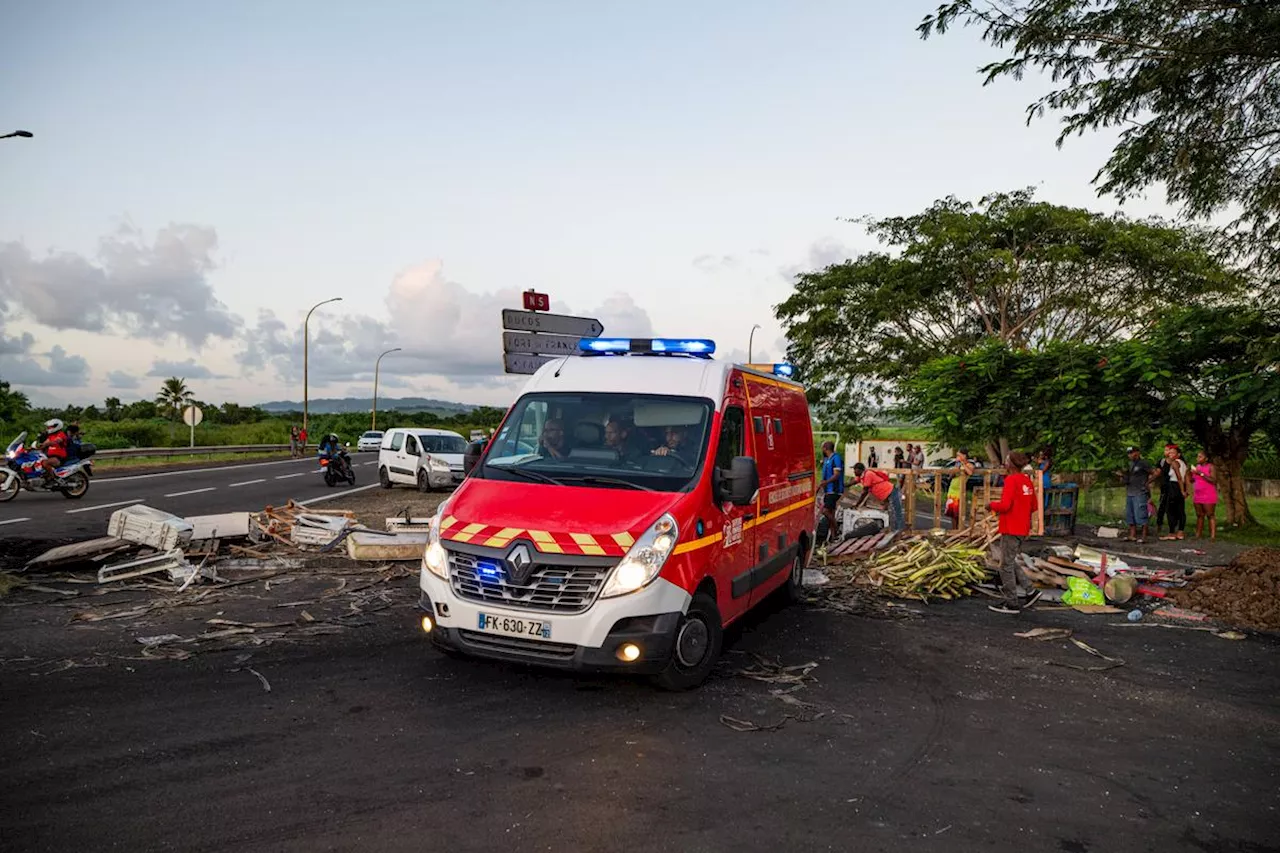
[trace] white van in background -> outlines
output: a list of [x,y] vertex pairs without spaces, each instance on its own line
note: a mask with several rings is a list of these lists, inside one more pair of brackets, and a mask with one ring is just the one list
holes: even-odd
[[385,489],[397,484],[416,486],[422,491],[438,488],[448,488],[464,479],[463,458],[467,445],[466,439],[458,433],[446,430],[422,428],[396,428],[385,431],[379,451],[378,466],[379,483]]

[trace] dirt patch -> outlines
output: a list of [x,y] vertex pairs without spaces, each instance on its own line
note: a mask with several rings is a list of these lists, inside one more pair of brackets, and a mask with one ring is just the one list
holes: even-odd
[[1209,571],[1197,577],[1185,588],[1171,591],[1170,596],[1179,606],[1205,613],[1236,626],[1268,631],[1280,631],[1280,549],[1254,548],[1240,554],[1227,566]]

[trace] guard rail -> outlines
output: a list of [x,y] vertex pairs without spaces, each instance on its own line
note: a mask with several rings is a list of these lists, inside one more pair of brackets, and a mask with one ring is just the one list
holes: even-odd
[[148,458],[163,458],[228,454],[266,453],[277,452],[287,453],[291,447],[287,444],[269,444],[265,445],[235,445],[213,446],[109,449],[97,450],[94,458],[109,459]]

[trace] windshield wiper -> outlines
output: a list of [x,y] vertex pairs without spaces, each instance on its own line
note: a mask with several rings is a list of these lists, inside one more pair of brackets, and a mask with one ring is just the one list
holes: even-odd
[[508,472],[520,475],[532,481],[556,485],[566,485],[559,480],[537,471],[524,469],[515,466],[486,464],[486,467],[493,468],[504,472]]
[[657,490],[650,487],[636,483],[620,479],[605,477],[586,476],[578,478],[582,483],[590,485],[606,485],[627,487],[639,490],[652,492]]

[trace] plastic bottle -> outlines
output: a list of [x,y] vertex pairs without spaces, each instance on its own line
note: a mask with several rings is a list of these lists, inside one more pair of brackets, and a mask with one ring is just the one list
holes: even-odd
[[1128,613],[1127,616],[1128,621],[1133,622],[1139,622],[1143,617],[1143,612],[1139,609],[1135,608]]

